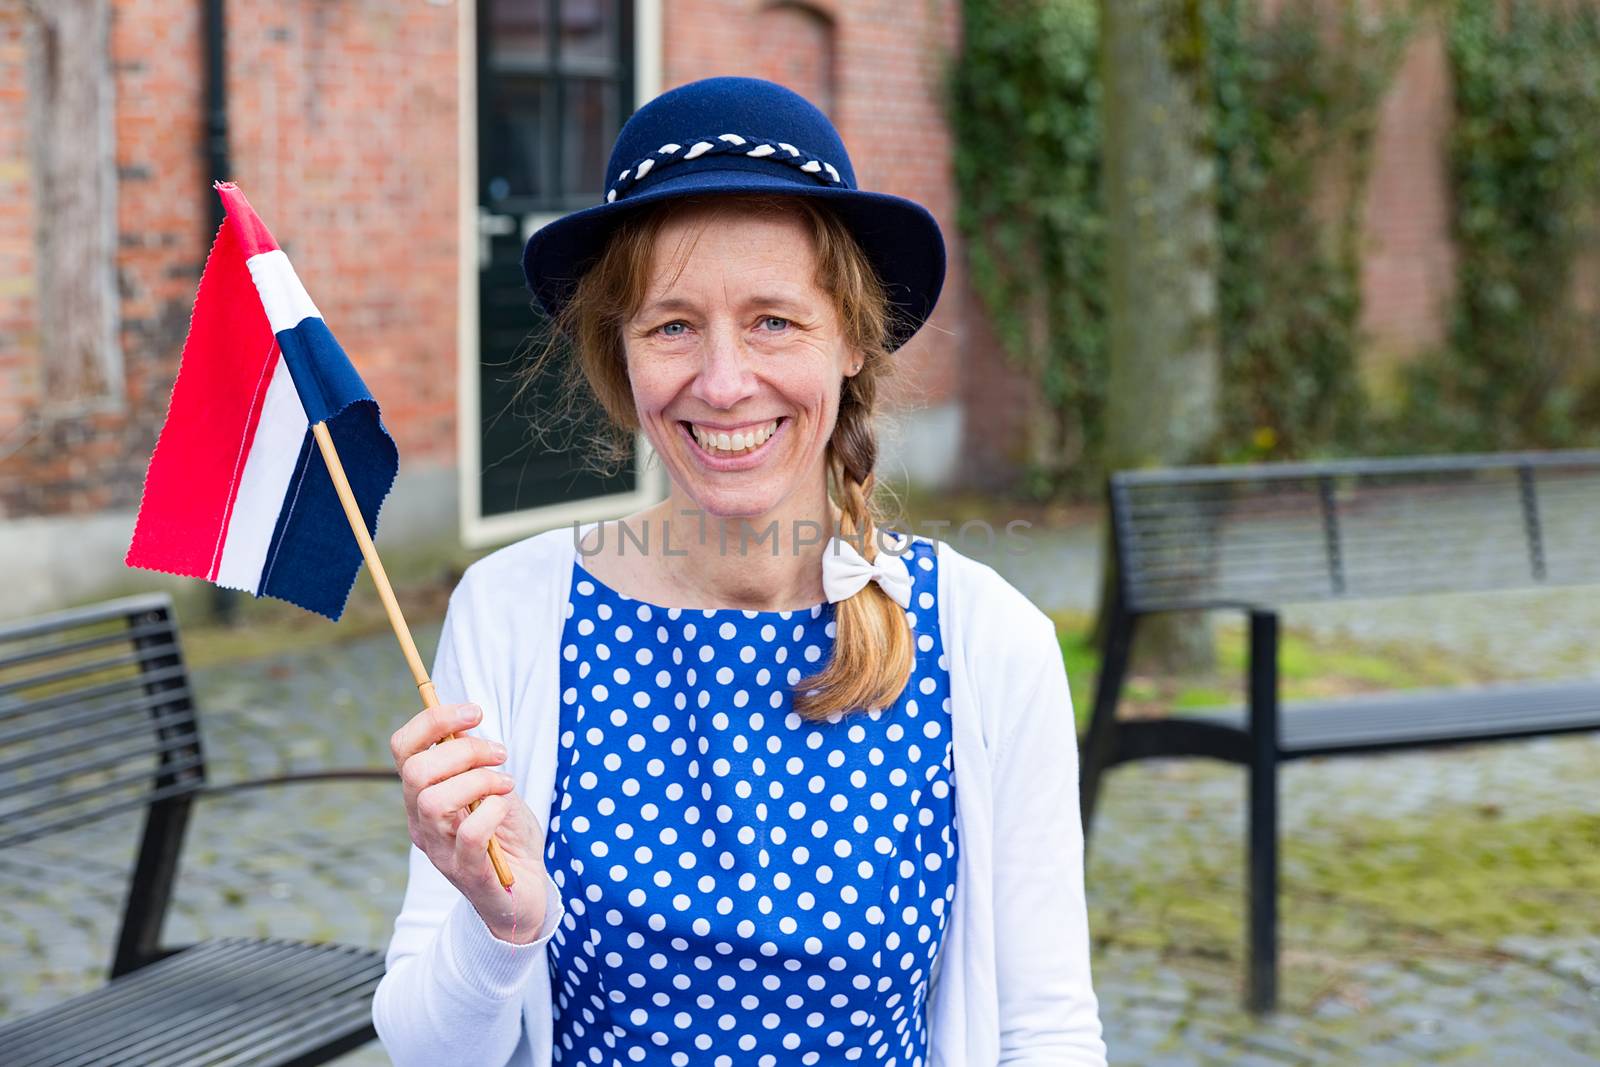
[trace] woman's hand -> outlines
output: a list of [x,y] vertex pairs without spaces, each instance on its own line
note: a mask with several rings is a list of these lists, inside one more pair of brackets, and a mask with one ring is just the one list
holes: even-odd
[[[498,743],[460,733],[479,723],[482,712],[475,704],[460,704],[424,709],[391,736],[391,749],[402,783],[411,839],[445,877],[472,903],[492,933],[501,940],[525,944],[535,939],[546,916],[547,897],[543,828],[515,791],[512,777],[495,769],[506,760],[506,751]],[[509,892],[501,885],[486,850],[491,836],[496,838],[515,881]],[[482,800],[474,812],[468,806]]]

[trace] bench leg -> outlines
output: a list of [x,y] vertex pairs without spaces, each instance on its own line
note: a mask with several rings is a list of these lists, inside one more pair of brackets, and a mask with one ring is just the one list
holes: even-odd
[[1279,843],[1278,822],[1278,689],[1277,668],[1278,620],[1274,613],[1252,612],[1250,622],[1250,739],[1248,867],[1249,923],[1247,1010],[1261,1014],[1275,1009],[1277,996]]
[[1135,617],[1124,612],[1119,603],[1113,606],[1106,645],[1097,681],[1091,722],[1082,749],[1080,777],[1080,809],[1086,858],[1092,820],[1103,776],[1111,764],[1116,750],[1116,712],[1121,689],[1125,680],[1135,628]]
[[1247,1008],[1256,1013],[1270,1012],[1276,1008],[1278,939],[1278,865],[1277,761],[1270,757],[1251,766],[1249,778],[1249,935]]

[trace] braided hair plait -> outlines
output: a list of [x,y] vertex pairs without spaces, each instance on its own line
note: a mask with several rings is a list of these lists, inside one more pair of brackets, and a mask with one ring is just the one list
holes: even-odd
[[[914,639],[904,609],[875,582],[868,582],[855,594],[836,604],[834,652],[823,672],[795,684],[795,713],[809,721],[822,721],[836,713],[889,707],[908,683],[915,661]],[[877,443],[871,417],[875,390],[873,375],[861,374],[845,380],[836,427],[828,447],[827,460],[833,491],[841,512],[839,533],[871,563],[883,548],[878,544],[879,524],[873,497]]]

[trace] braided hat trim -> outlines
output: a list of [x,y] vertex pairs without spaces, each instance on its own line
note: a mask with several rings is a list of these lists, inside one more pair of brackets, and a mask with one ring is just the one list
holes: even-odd
[[786,142],[749,138],[734,133],[723,133],[714,138],[697,140],[686,148],[679,143],[668,143],[621,173],[613,187],[606,192],[605,201],[609,204],[624,195],[636,183],[657,168],[710,155],[735,154],[752,158],[763,158],[792,167],[811,176],[824,185],[843,184],[839,172],[832,164],[805,154]]

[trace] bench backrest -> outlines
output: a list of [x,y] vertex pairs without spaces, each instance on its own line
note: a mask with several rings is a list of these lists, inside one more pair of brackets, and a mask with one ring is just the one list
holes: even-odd
[[0,850],[138,807],[185,803],[205,781],[197,721],[168,596],[151,594],[0,625]]
[[1230,607],[1263,607],[1318,600],[1600,583],[1600,452],[1557,452],[1180,468],[1117,472],[1108,481],[1121,601],[1132,612]]

